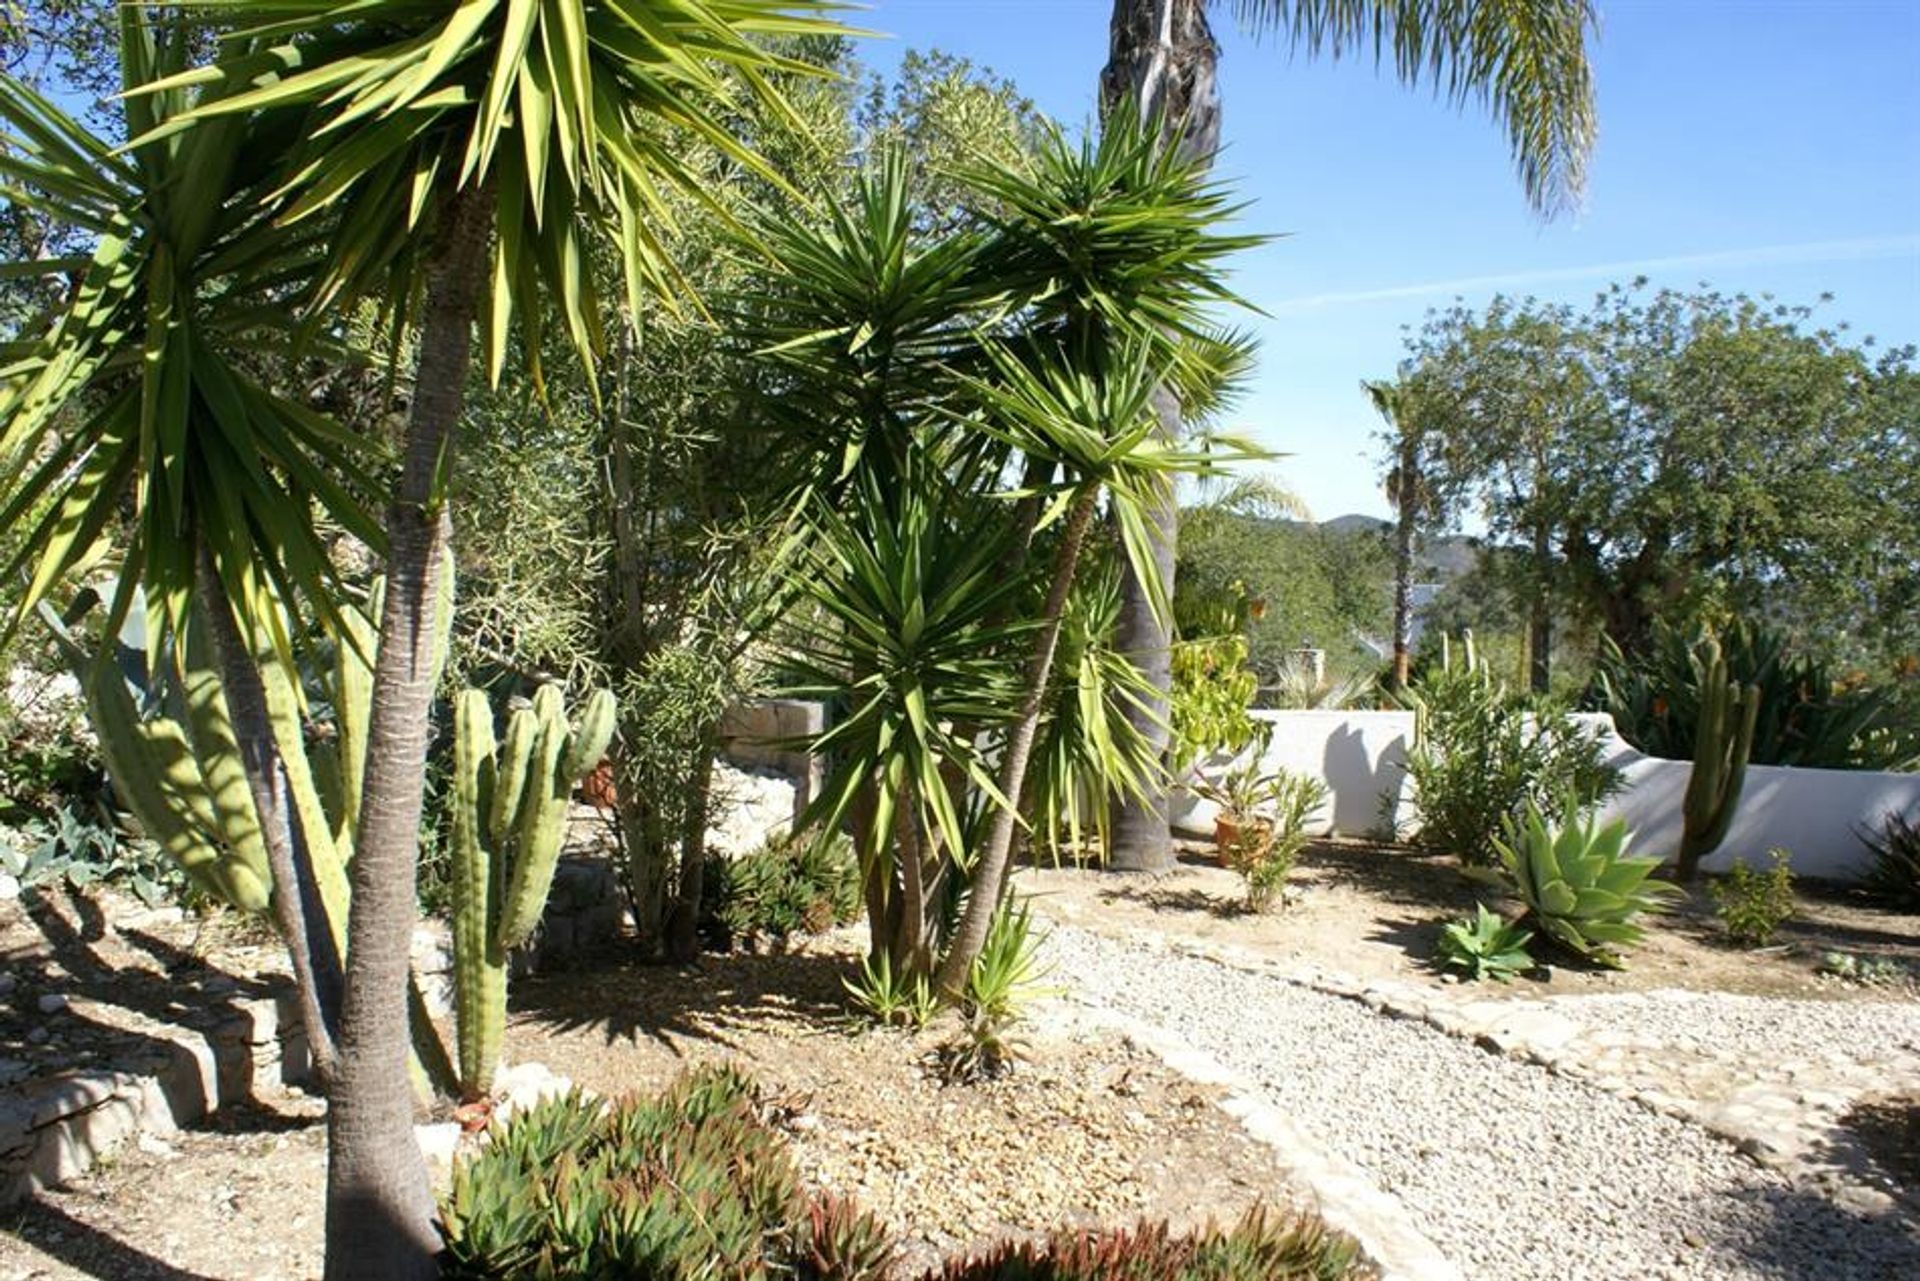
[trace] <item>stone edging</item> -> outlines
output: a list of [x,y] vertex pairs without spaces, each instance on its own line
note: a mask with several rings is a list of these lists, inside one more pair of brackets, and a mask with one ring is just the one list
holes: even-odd
[[293,1083],[306,1076],[307,1048],[291,996],[231,1002],[232,1016],[205,1033],[179,1027],[149,1034],[157,1044],[135,1071],[83,1070],[32,1080],[0,1097],[0,1207],[7,1207],[42,1189],[58,1186],[84,1175],[101,1158],[134,1137],[162,1138],[222,1107],[251,1097],[264,1086]]

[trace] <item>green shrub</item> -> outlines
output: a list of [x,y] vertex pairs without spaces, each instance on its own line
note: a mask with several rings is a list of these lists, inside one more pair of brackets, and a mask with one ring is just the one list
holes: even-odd
[[752,946],[783,942],[791,936],[820,933],[854,919],[860,911],[859,869],[849,839],[838,834],[824,841],[806,836],[780,837],[749,854],[733,859],[717,859],[710,865],[713,893],[710,908],[723,946]]
[[1466,971],[1468,977],[1475,981],[1487,979],[1504,982],[1533,968],[1536,962],[1524,946],[1533,938],[1532,932],[1505,921],[1477,902],[1476,916],[1445,924],[1438,949],[1442,964]]
[[1619,772],[1605,762],[1600,740],[1562,711],[1513,696],[1475,653],[1470,636],[1464,646],[1464,661],[1456,662],[1449,646],[1440,663],[1417,678],[1405,696],[1417,715],[1416,738],[1406,760],[1420,822],[1419,844],[1455,855],[1470,866],[1493,863],[1496,838],[1531,805],[1557,823],[1570,821],[1620,788]]
[[1174,1236],[1164,1224],[1144,1224],[1134,1229],[1056,1233],[1044,1242],[1002,1243],[978,1257],[950,1263],[925,1275],[924,1281],[1339,1281],[1376,1275],[1352,1241],[1328,1231],[1316,1221],[1291,1218],[1256,1209],[1227,1230],[1212,1225],[1188,1235]]
[[1565,823],[1555,832],[1543,811],[1529,804],[1521,821],[1495,843],[1503,864],[1532,920],[1552,939],[1583,957],[1617,968],[1620,951],[1639,942],[1645,932],[1635,919],[1680,891],[1665,882],[1649,879],[1660,864],[1657,859],[1627,857],[1625,850],[1628,835],[1624,821],[1616,819],[1597,829],[1592,818]]
[[1871,957],[1835,951],[1824,952],[1816,972],[1856,985],[1875,987],[1897,987],[1915,981],[1917,977],[1914,971],[1897,959],[1888,957]]
[[1910,818],[1897,813],[1888,813],[1877,832],[1864,831],[1857,834],[1874,860],[1864,883],[1869,891],[1888,906],[1904,911],[1920,912],[1920,817]]
[[1728,873],[1711,884],[1709,890],[1729,938],[1742,947],[1761,947],[1770,942],[1779,925],[1792,916],[1795,909],[1792,873],[1788,865],[1789,855],[1784,849],[1770,851],[1771,866],[1767,872],[1756,873],[1744,863],[1736,863]]
[[1257,676],[1246,664],[1248,645],[1245,636],[1237,633],[1176,642],[1170,650],[1171,680],[1168,708],[1175,762],[1183,766],[1214,752],[1239,753],[1253,741],[1259,728],[1249,711],[1257,691]]
[[[1738,687],[1757,686],[1761,696],[1750,759],[1753,764],[1830,768],[1909,769],[1920,759],[1920,734],[1902,723],[1897,689],[1837,679],[1823,662],[1791,651],[1784,634],[1742,619],[1716,632],[1731,679]],[[1692,758],[1702,704],[1703,671],[1696,652],[1708,629],[1679,627],[1657,623],[1648,651],[1627,657],[1609,643],[1584,699],[1585,706],[1611,714],[1622,737],[1647,754],[1681,761]]]

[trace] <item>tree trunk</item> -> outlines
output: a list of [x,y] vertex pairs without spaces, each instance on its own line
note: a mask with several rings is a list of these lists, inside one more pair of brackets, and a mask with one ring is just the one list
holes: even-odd
[[1037,731],[1042,703],[1049,682],[1066,601],[1099,491],[1091,483],[1075,502],[1057,554],[1042,624],[1028,668],[1026,688],[1014,727],[1003,749],[998,785],[1005,803],[995,808],[987,842],[974,866],[969,901],[937,974],[936,988],[951,1000],[962,994],[973,965],[983,947],[1004,890],[1015,828],[1019,821],[1026,770]]
[[353,862],[347,974],[334,1089],[330,1098],[326,1281],[426,1281],[437,1274],[438,1241],[428,1171],[412,1133],[413,1099],[407,1067],[409,952],[416,912],[416,862],[436,665],[434,618],[451,531],[445,492],[469,370],[475,318],[486,269],[491,203],[485,190],[469,188],[454,198],[431,264],[400,480],[387,513],[389,544],[386,593],[374,678],[362,804]]
[[1393,655],[1390,688],[1395,691],[1405,689],[1410,677],[1413,555],[1420,483],[1416,475],[1417,462],[1410,441],[1403,444],[1397,475],[1397,513],[1393,629]]
[[[1115,0],[1110,27],[1110,59],[1101,76],[1102,110],[1108,113],[1131,101],[1144,118],[1160,120],[1167,144],[1210,162],[1219,144],[1220,104],[1216,78],[1219,50],[1206,19],[1206,0]],[[1115,640],[1116,648],[1142,672],[1153,694],[1125,711],[1129,721],[1164,762],[1169,736],[1165,721],[1171,682],[1171,619],[1157,615],[1148,592],[1129,562],[1122,571],[1122,604]],[[1109,867],[1126,871],[1161,871],[1173,861],[1169,820],[1169,779],[1149,778],[1141,795],[1122,794],[1114,799]],[[1173,482],[1167,479],[1149,513],[1152,557],[1170,602],[1176,581],[1177,521]],[[1170,389],[1162,388],[1154,397],[1163,436],[1177,438],[1182,426],[1182,406]]]
[[199,600],[252,801],[257,812],[273,880],[272,911],[289,953],[303,1028],[307,1036],[314,1071],[324,1090],[331,1084],[335,1065],[335,1043],[342,991],[342,966],[311,866],[303,856],[302,843],[255,653],[242,636],[228,595],[204,544],[199,551]]
[[708,822],[714,757],[703,749],[698,759],[692,762],[689,797],[684,815],[680,842],[679,877],[675,904],[669,918],[668,959],[678,964],[688,964],[697,959],[699,948],[698,928],[706,867],[705,836]]
[[1551,603],[1548,586],[1550,580],[1551,552],[1548,530],[1543,526],[1535,530],[1533,542],[1534,584],[1531,606],[1529,634],[1530,689],[1539,695],[1548,692],[1550,682],[1552,634]]

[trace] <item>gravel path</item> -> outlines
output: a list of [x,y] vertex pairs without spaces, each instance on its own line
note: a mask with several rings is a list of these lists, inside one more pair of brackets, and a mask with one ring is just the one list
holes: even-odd
[[1425,1232],[1469,1278],[1779,1278],[1871,1281],[1920,1276],[1920,1230],[1892,1215],[1875,1218],[1852,1213],[1762,1170],[1701,1129],[1527,1063],[1494,1056],[1422,1024],[1375,1015],[1361,1004],[1202,960],[1056,926],[1047,945],[1052,978],[1082,1001],[1152,1023],[1241,1073],[1320,1146],[1357,1164],[1405,1205]]
[[1790,1068],[1797,1062],[1892,1060],[1920,1054],[1920,1001],[1817,1001],[1674,990],[1648,993],[1599,994],[1550,998],[1537,1004],[1564,1012],[1588,1031],[1610,1030],[1713,1053],[1750,1063],[1755,1071]]

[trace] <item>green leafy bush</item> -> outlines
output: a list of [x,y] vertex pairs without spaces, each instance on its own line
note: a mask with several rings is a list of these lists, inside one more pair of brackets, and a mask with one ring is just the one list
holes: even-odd
[[1339,1281],[1377,1275],[1362,1259],[1357,1245],[1316,1222],[1255,1209],[1230,1228],[1212,1226],[1184,1236],[1175,1236],[1163,1223],[1126,1230],[1061,1232],[1043,1242],[1004,1243],[977,1257],[950,1263],[927,1274],[923,1281]]
[[1674,886],[1651,878],[1660,861],[1626,856],[1628,834],[1624,821],[1616,819],[1597,829],[1593,818],[1568,822],[1554,830],[1541,809],[1529,804],[1522,819],[1496,844],[1501,860],[1532,920],[1552,939],[1583,957],[1617,968],[1620,951],[1639,942],[1645,932],[1636,919],[1679,892]]
[[1178,641],[1170,648],[1171,680],[1168,708],[1175,762],[1183,766],[1215,752],[1239,753],[1254,741],[1259,727],[1249,712],[1257,691],[1257,676],[1246,664],[1249,644],[1243,634],[1231,634]]
[[1439,945],[1439,958],[1444,965],[1463,970],[1474,982],[1488,979],[1504,982],[1533,968],[1536,962],[1524,946],[1533,938],[1532,932],[1504,920],[1477,902],[1475,916],[1444,925]]
[[1912,818],[1896,813],[1888,813],[1877,831],[1864,831],[1857,834],[1874,861],[1864,882],[1869,891],[1889,906],[1904,911],[1920,911],[1920,818]]
[[1477,654],[1469,636],[1460,662],[1447,645],[1440,663],[1417,676],[1405,698],[1417,714],[1416,738],[1406,760],[1420,822],[1419,844],[1453,854],[1471,866],[1493,863],[1496,837],[1530,805],[1546,813],[1553,822],[1567,822],[1615,792],[1620,786],[1619,772],[1605,762],[1599,739],[1560,710],[1514,697]]
[[1736,863],[1728,873],[1711,884],[1709,889],[1729,938],[1742,947],[1761,947],[1770,942],[1779,925],[1792,916],[1795,909],[1792,873],[1788,864],[1789,856],[1785,850],[1775,849],[1770,852],[1771,866],[1766,872],[1756,872],[1743,863]]
[[859,871],[849,838],[837,834],[823,841],[807,835],[782,837],[749,854],[735,859],[715,859],[711,865],[714,893],[711,908],[721,947],[778,944],[795,935],[816,934],[853,920],[861,910]]
[[[1739,687],[1754,685],[1761,693],[1750,760],[1754,764],[1829,768],[1904,769],[1920,763],[1920,733],[1902,722],[1897,689],[1836,678],[1823,662],[1791,651],[1784,634],[1743,619],[1717,631],[1729,678]],[[1708,629],[1657,624],[1647,653],[1628,656],[1609,644],[1583,702],[1592,709],[1609,713],[1623,738],[1648,755],[1681,760],[1692,759],[1703,702],[1703,669],[1698,652]]]

